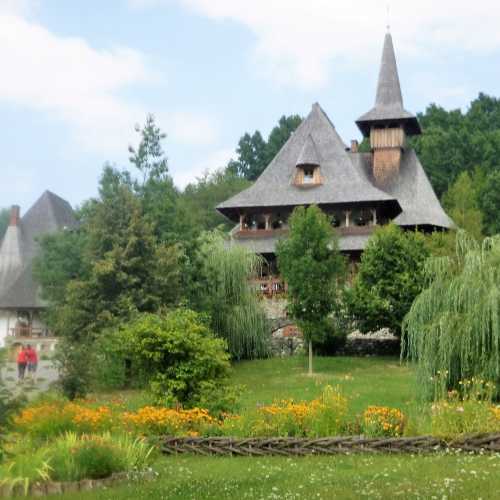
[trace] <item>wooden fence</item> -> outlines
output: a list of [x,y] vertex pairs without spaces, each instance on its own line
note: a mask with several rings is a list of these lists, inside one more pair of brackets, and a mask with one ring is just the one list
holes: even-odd
[[500,453],[500,434],[483,434],[469,436],[451,441],[447,441],[430,436],[391,438],[342,437],[313,439],[301,438],[254,438],[238,439],[222,437],[200,438],[164,438],[160,443],[161,451],[165,454],[188,454],[230,456],[263,456],[278,455],[285,456],[328,455],[358,453],[429,453],[447,450],[459,450],[476,453],[483,452],[495,452]]

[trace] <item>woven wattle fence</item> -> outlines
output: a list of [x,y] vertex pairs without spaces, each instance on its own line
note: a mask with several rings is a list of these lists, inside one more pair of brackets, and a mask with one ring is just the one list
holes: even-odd
[[427,453],[448,450],[460,450],[468,452],[495,452],[500,453],[500,434],[483,434],[470,436],[452,441],[446,441],[430,436],[394,438],[379,438],[345,437],[311,439],[303,438],[256,438],[238,439],[222,437],[202,438],[166,438],[161,441],[161,451],[165,454],[187,454],[229,456],[268,456],[275,455],[280,456],[329,455],[353,453]]

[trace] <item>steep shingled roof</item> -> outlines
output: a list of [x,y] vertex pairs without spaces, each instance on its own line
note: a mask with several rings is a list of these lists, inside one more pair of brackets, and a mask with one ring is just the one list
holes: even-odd
[[375,105],[371,110],[360,117],[356,122],[364,136],[369,136],[370,132],[370,126],[378,123],[383,124],[395,120],[402,122],[408,135],[412,135],[421,133],[420,126],[415,116],[404,109],[403,100],[400,84],[396,60],[391,34],[387,33],[385,37],[377,88]]
[[36,308],[45,306],[44,302],[40,299],[39,288],[32,276],[32,263],[39,250],[37,238],[43,235],[55,232],[62,229],[76,227],[77,223],[72,209],[68,202],[49,191],[45,191],[41,196],[22,218],[17,226],[10,226],[1,243],[0,252],[0,269],[6,262],[7,249],[12,247],[13,241],[9,231],[16,234],[19,240],[20,256],[20,263],[16,267],[15,271],[10,273],[9,279],[0,279],[0,308]]
[[[345,145],[327,116],[317,102],[307,117],[292,135],[280,151],[252,186],[220,204],[217,208],[223,214],[236,220],[236,209],[248,207],[271,207],[316,204],[336,204],[358,202],[373,202],[394,201],[394,197],[380,190],[370,183],[358,166],[351,161]],[[309,136],[311,138],[321,162],[322,184],[310,189],[304,189],[293,184],[296,166],[304,148],[308,149]]]
[[[398,226],[433,226],[447,229],[455,227],[453,222],[444,211],[414,150],[410,149],[403,151],[397,180],[384,189],[390,195],[397,199],[403,211],[393,220]],[[370,153],[351,153],[353,161],[361,164],[367,180],[373,183],[373,178]]]

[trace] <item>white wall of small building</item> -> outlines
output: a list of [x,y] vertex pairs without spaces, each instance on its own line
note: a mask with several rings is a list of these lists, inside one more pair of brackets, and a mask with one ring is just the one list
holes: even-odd
[[0,310],[0,347],[5,347],[5,341],[10,332],[10,329],[14,327],[16,323],[17,319],[17,312],[12,310]]

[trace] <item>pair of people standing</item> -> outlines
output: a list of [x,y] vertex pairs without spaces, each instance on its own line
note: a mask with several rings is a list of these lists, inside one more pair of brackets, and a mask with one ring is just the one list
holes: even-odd
[[32,348],[30,344],[26,346],[22,346],[18,354],[17,360],[18,372],[18,379],[22,381],[25,377],[26,368],[31,377],[34,377],[37,369],[38,360],[38,356],[35,349]]

